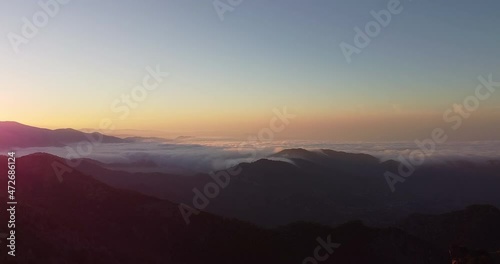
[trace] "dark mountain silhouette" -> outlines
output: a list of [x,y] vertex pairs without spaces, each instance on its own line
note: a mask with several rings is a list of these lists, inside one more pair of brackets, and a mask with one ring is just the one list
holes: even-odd
[[403,220],[399,225],[400,228],[417,237],[430,242],[438,248],[445,249],[454,244],[473,249],[483,249],[489,251],[495,251],[500,249],[500,210],[494,206],[488,205],[472,205],[461,211],[456,211],[440,215],[432,215],[414,214]]
[[53,130],[38,128],[21,124],[16,122],[0,122],[0,149],[26,148],[29,147],[40,147],[63,146],[68,144],[81,142],[83,141],[102,140],[101,143],[124,143],[128,141],[115,137],[108,136],[98,133],[86,133],[71,129],[59,129]]
[[[230,183],[216,198],[210,200],[210,204],[205,210],[220,215],[241,219],[262,225],[271,226],[283,225],[295,221],[311,221],[329,225],[337,225],[353,219],[360,219],[369,225],[388,226],[413,213],[442,213],[460,209],[472,204],[491,204],[500,207],[500,194],[496,191],[500,183],[500,165],[487,163],[481,164],[461,162],[453,162],[446,164],[431,163],[422,165],[403,183],[398,184],[396,192],[392,194],[384,177],[386,171],[397,171],[398,161],[381,162],[369,155],[337,152],[331,150],[311,151],[300,149],[282,151],[269,157],[287,159],[291,162],[262,159],[252,163],[240,163],[241,173],[231,178]],[[135,173],[115,171],[95,165],[82,165],[79,169],[112,186],[134,190],[150,195],[180,203],[192,204],[193,188],[200,190],[213,179],[208,174],[199,174],[192,176],[181,176],[172,174],[139,172]]]
[[[383,176],[385,169],[376,158],[363,154],[353,154],[328,150],[317,151],[313,152],[301,149],[283,151],[273,155],[272,158],[288,158],[292,163],[262,159],[252,163],[240,164],[241,172],[228,187],[214,201],[207,210],[219,214],[228,215],[260,224],[274,226],[293,221],[313,221],[328,225],[337,225],[353,219],[361,219],[368,224],[389,224],[398,216],[404,216],[404,212],[397,208],[392,207],[390,194]],[[259,208],[260,213],[255,213],[253,208]]]
[[[396,229],[385,229],[369,228],[358,222],[353,222],[334,228],[308,223],[295,223],[274,230],[264,229],[236,220],[226,219],[203,212],[192,219],[190,226],[185,224],[176,204],[130,191],[115,189],[76,170],[67,174],[61,183],[54,174],[51,164],[55,162],[65,163],[61,158],[46,154],[34,154],[17,159],[17,213],[16,224],[17,254],[16,263],[159,263],[301,263],[306,257],[313,256],[315,249],[319,246],[318,237],[341,244],[324,263],[442,263],[446,258],[443,252],[436,250],[426,242]],[[6,263],[10,259],[1,248],[0,253],[0,263]],[[0,192],[0,200],[5,201],[7,192]],[[6,181],[0,181],[0,189],[6,190]],[[1,175],[7,175],[6,167],[2,166],[0,170]],[[5,164],[7,158],[3,155],[0,159]],[[2,214],[2,222],[6,221],[6,215]]]
[[302,149],[286,149],[270,156],[272,157],[278,157],[294,159],[299,159],[306,160],[317,163],[321,163],[329,165],[332,165],[333,162],[341,163],[345,163],[358,165],[362,163],[365,164],[370,164],[374,165],[379,163],[379,160],[371,155],[358,153],[350,153],[330,150],[328,149],[323,149],[315,152]]

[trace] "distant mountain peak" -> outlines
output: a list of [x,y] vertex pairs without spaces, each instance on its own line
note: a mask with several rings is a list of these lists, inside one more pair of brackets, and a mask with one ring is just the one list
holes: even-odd
[[[95,137],[95,133],[86,133],[74,129],[68,128],[52,130],[51,129],[39,128],[22,124],[14,121],[2,121],[0,124],[0,149],[10,149],[36,147],[60,147],[68,144],[81,142],[84,141],[89,141],[90,139]],[[98,133],[98,134],[102,136],[102,143],[123,143],[127,141],[116,137],[108,136]]]

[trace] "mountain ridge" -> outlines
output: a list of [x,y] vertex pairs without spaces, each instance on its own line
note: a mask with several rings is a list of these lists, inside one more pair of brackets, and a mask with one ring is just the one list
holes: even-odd
[[[277,229],[264,229],[239,220],[224,218],[203,212],[196,216],[189,225],[185,224],[176,204],[170,202],[131,191],[115,189],[75,169],[59,182],[51,167],[52,162],[64,162],[64,159],[48,154],[39,153],[17,158],[17,199],[18,203],[17,228],[17,247],[19,251],[17,263],[121,263],[244,263],[298,263],[312,254],[318,243],[319,238],[341,244],[325,263],[360,263],[371,260],[377,263],[399,263],[417,259],[438,264],[444,258],[443,254],[415,237],[402,233],[398,239],[391,230],[366,227],[359,223],[346,225],[334,228],[304,223],[296,223]],[[387,242],[388,248],[375,247],[379,240]],[[7,261],[7,254],[0,254],[0,261]],[[0,181],[0,189],[6,189],[6,182]],[[5,174],[7,168],[1,167],[0,173]]]
[[53,130],[44,128],[39,128],[22,124],[17,122],[9,121],[0,121],[0,149],[9,149],[33,147],[61,147],[69,144],[87,141],[92,142],[96,140],[101,140],[102,143],[124,143],[129,142],[123,139],[102,134],[97,132],[93,133],[85,133],[71,128],[57,129]]

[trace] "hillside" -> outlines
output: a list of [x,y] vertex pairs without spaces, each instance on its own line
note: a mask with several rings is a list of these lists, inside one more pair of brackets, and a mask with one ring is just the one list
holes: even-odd
[[[305,258],[312,255],[318,244],[317,239],[331,236],[332,242],[342,244],[325,263],[358,263],[369,260],[373,263],[408,263],[418,260],[439,264],[444,255],[421,240],[392,229],[377,229],[366,227],[359,223],[353,223],[334,228],[305,223],[298,223],[273,230],[263,229],[247,223],[203,213],[193,218],[190,225],[185,224],[176,204],[136,193],[113,188],[75,170],[66,176],[63,182],[59,182],[53,174],[50,164],[55,161],[65,162],[59,158],[46,154],[36,154],[17,159],[17,199],[18,203],[17,230],[17,263],[228,263],[300,263]],[[7,258],[2,249],[0,256],[2,263]],[[1,181],[0,189],[6,190],[6,181]],[[0,200],[5,201],[6,192],[0,192]],[[6,169],[2,167],[0,173],[5,175]],[[2,222],[8,220],[2,214]],[[5,156],[0,160],[5,163]]]

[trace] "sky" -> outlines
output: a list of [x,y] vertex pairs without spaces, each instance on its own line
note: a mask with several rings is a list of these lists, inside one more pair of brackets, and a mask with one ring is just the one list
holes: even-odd
[[[500,91],[494,92],[464,117],[459,115],[454,104],[463,104],[465,99],[475,95],[480,76],[500,82],[500,17],[498,13],[500,2],[494,0],[476,1],[453,1],[401,0],[389,23],[370,39],[370,43],[351,56],[348,63],[340,43],[355,45],[356,27],[364,29],[367,24],[376,21],[370,12],[387,10],[391,0],[319,0],[315,1],[293,0],[264,1],[260,0],[243,0],[239,5],[231,6],[224,0],[218,6],[230,7],[221,17],[211,0],[114,1],[74,0],[58,5],[58,9],[34,35],[28,38],[23,32],[26,20],[30,21],[44,10],[36,1],[19,0],[0,2],[0,97],[0,120],[11,120],[38,127],[53,128],[100,129],[103,120],[111,120],[113,125],[108,134],[129,130],[141,135],[185,135],[227,137],[243,137],[256,134],[269,127],[278,109],[294,115],[283,130],[275,133],[275,138],[344,141],[397,141],[428,137],[435,128],[444,128],[452,140],[500,140]],[[132,106],[123,102],[123,97],[142,84],[145,77],[157,88],[148,91]],[[150,72],[159,69],[169,74],[155,80]],[[14,48],[12,38],[14,34],[27,40]],[[442,115],[453,108],[446,122]],[[450,129],[458,124],[457,118],[462,118],[458,129]],[[41,0],[41,4],[58,1]]]

